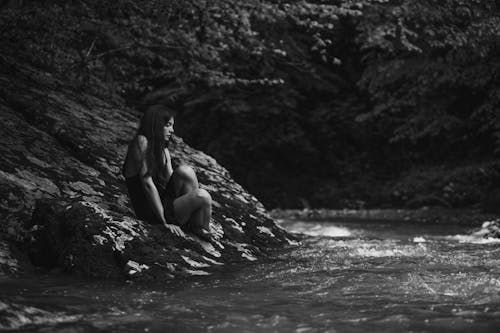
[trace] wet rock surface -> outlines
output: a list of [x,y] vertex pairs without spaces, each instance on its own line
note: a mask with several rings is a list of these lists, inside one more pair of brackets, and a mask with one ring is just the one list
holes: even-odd
[[187,233],[182,237],[169,233],[163,225],[154,225],[102,208],[99,204],[86,201],[65,202],[58,199],[39,200],[28,226],[30,230],[29,253],[31,260],[37,265],[49,268],[61,268],[66,272],[97,278],[124,278],[163,280],[177,276],[200,275],[208,275],[215,270],[224,269],[225,264],[252,261],[266,254],[268,248],[286,243],[287,235],[283,230],[275,226],[272,220],[263,218],[253,221],[249,218],[243,219],[238,223],[233,219],[222,217],[213,222],[213,239],[209,242],[204,241],[193,235]]
[[0,301],[0,329],[5,330],[15,330],[37,325],[51,325],[72,322],[79,320],[82,317],[78,315],[67,315],[63,313],[45,311],[37,307],[20,304],[5,302]]
[[474,235],[480,236],[484,238],[500,238],[500,219],[494,219],[496,220],[487,221],[482,224],[481,228],[474,233]]
[[4,127],[0,134],[0,244],[2,248],[0,259],[1,270],[10,274],[19,271],[11,262],[19,259],[12,247],[28,253],[35,264],[96,277],[143,276],[149,278],[160,278],[188,274],[205,274],[222,264],[244,260],[252,260],[264,254],[269,247],[286,245],[291,236],[277,226],[258,200],[233,181],[228,171],[218,164],[213,158],[191,148],[178,137],[173,138],[171,150],[174,167],[186,163],[195,169],[202,187],[210,192],[214,201],[213,217],[214,241],[207,243],[189,235],[185,238],[174,237],[163,227],[149,225],[133,217],[120,169],[126,150],[127,143],[134,134],[139,115],[130,109],[114,107],[99,99],[70,89],[51,75],[20,64],[10,59],[0,58],[0,119]]

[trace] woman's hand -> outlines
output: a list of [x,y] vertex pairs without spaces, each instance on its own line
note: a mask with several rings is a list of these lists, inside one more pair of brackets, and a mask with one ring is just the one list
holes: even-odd
[[181,237],[185,237],[185,235],[181,228],[179,226],[172,224],[164,223],[165,227],[172,233],[176,235]]

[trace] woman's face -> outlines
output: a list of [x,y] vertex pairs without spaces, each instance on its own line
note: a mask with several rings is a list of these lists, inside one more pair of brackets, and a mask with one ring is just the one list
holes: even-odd
[[164,138],[165,142],[168,142],[174,132],[174,118],[169,119],[165,125],[164,124],[163,130]]

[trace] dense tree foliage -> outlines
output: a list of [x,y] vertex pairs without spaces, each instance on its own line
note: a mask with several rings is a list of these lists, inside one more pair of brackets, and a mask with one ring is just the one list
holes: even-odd
[[[455,180],[440,176],[451,165],[491,160],[500,149],[499,76],[500,9],[495,0],[266,0],[184,0],[174,1],[144,0],[11,1],[0,9],[0,28],[1,56],[16,57],[67,79],[74,87],[90,91],[120,103],[136,106],[144,95],[151,92],[167,96],[181,112],[177,130],[189,143],[210,153],[230,169],[236,178],[271,206],[361,206],[415,202],[419,194],[406,189],[413,186],[415,177],[408,169],[426,165],[443,165],[424,177],[432,185],[424,189],[449,205],[463,205],[477,202],[491,186],[481,177],[482,189],[476,196],[451,195],[448,185]],[[499,177],[497,171],[485,178]]]
[[[359,85],[368,91],[373,101],[374,108],[363,114],[359,115],[358,119],[378,118],[387,123],[395,123],[393,140],[406,140],[428,144],[430,139],[439,139],[441,148],[445,151],[455,145],[467,145],[480,143],[470,139],[491,135],[496,138],[496,147],[500,144],[499,82],[500,66],[500,20],[498,2],[492,1],[401,1],[372,7],[358,26],[361,32],[358,37],[363,51],[364,72]],[[492,146],[479,148],[489,152]]]

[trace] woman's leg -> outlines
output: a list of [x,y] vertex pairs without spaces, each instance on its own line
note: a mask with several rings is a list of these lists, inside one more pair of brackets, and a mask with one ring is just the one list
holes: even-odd
[[186,165],[182,165],[175,169],[173,175],[172,174],[173,179],[174,193],[176,198],[182,195],[195,190],[199,187],[198,181],[195,173],[193,169]]
[[208,231],[212,210],[212,200],[210,195],[205,189],[199,189],[198,181],[194,170],[188,166],[183,165],[177,168],[172,176],[173,178],[174,191],[177,198],[173,201],[175,219],[182,225],[189,223],[195,231],[199,231],[203,229]]
[[182,225],[189,223],[196,230],[204,229],[209,231],[209,226],[211,215],[211,198],[208,192],[203,189],[197,189],[187,193],[175,199],[173,203],[176,220]]

